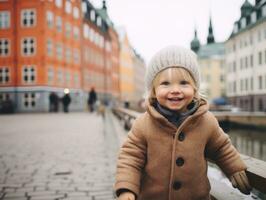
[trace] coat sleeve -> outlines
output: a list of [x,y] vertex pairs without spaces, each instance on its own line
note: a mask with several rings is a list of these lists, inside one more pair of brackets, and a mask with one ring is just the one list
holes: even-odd
[[147,147],[146,140],[141,130],[137,128],[136,121],[133,126],[128,135],[128,138],[122,146],[118,157],[117,166],[115,189],[116,194],[118,194],[120,190],[124,189],[132,191],[135,195],[139,195],[141,175],[146,161],[146,151]]
[[219,166],[226,175],[228,177],[229,177],[236,172],[244,170],[246,170],[246,166],[240,157],[240,155],[232,144],[228,136],[221,128],[218,123],[218,122],[214,116],[213,117],[214,125],[211,129],[211,134],[207,142],[206,151],[206,156],[212,160]]

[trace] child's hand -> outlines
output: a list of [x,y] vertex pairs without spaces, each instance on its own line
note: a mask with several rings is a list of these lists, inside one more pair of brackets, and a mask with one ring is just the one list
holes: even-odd
[[135,195],[131,192],[124,192],[120,194],[118,198],[118,200],[135,200]]
[[242,193],[246,194],[250,194],[250,192],[252,188],[250,185],[247,177],[245,171],[239,171],[241,172],[237,172],[233,174],[230,178],[231,184],[232,182],[233,187],[238,188]]

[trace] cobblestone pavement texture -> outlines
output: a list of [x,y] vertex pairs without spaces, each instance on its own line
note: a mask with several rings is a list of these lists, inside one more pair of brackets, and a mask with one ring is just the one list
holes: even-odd
[[84,113],[60,113],[52,114],[44,113],[42,114],[27,114],[5,115],[0,116],[0,200],[55,200],[60,199],[85,200],[110,200],[114,199],[112,189],[114,180],[115,166],[119,143],[116,137],[111,129],[113,125],[108,117],[104,120],[96,114]]

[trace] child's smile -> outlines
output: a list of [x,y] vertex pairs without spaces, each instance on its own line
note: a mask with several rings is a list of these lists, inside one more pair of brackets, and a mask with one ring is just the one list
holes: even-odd
[[[174,68],[168,68],[158,74],[158,77],[154,84],[156,98],[159,103],[163,106],[169,109],[174,110],[181,112],[182,112],[186,111],[187,107],[188,104],[193,100],[194,94],[194,89],[191,83],[192,79],[190,80],[184,76],[185,73],[189,73],[183,69],[179,68],[180,69]],[[179,73],[181,69],[182,73]],[[186,75],[189,77],[189,74]]]

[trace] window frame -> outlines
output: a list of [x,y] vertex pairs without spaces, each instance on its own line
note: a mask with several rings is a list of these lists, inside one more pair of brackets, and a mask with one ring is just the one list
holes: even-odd
[[[6,38],[0,38],[0,57],[6,57],[10,56],[10,50],[11,46],[10,43],[10,39]],[[5,42],[7,42],[7,44],[2,44],[3,40]],[[2,53],[6,51],[7,49],[7,53]]]
[[[37,81],[37,73],[36,66],[34,65],[23,65],[22,68],[22,80],[23,84],[32,85],[30,84],[35,84]],[[27,77],[27,80],[25,80],[25,77]]]
[[0,28],[1,30],[5,29],[9,29],[10,27],[11,18],[10,11],[8,10],[1,10],[0,13],[0,22],[3,22],[1,23],[0,24]]
[[[37,48],[36,42],[36,38],[34,37],[25,37],[21,39],[21,55],[24,56],[32,56],[36,55],[37,50],[36,46]],[[31,40],[31,38],[33,42],[32,44],[32,48],[31,46],[26,46],[25,48],[25,45],[31,45],[31,44],[25,44],[24,41],[26,41]],[[26,53],[23,51],[27,48],[31,48],[29,49],[33,48],[33,52],[27,53]]]
[[[37,13],[35,8],[29,8],[25,9],[22,9],[20,13],[21,20],[20,21],[21,27],[26,28],[30,28],[36,26],[37,22]],[[26,13],[29,12],[33,12],[33,19],[32,17],[33,23],[27,21],[31,21],[31,16],[27,16],[26,17],[26,19],[24,18]],[[25,24],[24,25],[24,21],[25,19],[27,23]],[[28,13],[27,15],[29,15]],[[28,17],[28,20],[27,18]]]
[[[10,82],[10,68],[7,66],[1,66],[0,69],[0,85],[9,84]],[[6,80],[7,79],[9,80]]]

